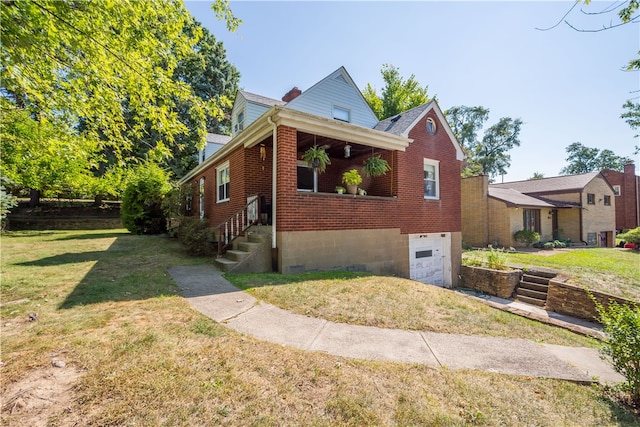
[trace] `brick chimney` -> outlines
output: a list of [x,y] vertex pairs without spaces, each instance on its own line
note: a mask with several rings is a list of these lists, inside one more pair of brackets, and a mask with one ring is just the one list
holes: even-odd
[[302,91],[296,87],[294,87],[282,97],[282,101],[286,102],[290,102],[291,101],[297,97],[302,93]]
[[624,166],[624,172],[625,174],[629,174],[633,176],[635,175],[635,165],[633,161],[626,163]]

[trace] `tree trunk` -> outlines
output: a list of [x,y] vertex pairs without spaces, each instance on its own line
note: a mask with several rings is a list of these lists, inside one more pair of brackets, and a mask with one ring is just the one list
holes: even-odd
[[40,204],[40,191],[35,189],[30,189],[30,196],[29,207],[33,208],[39,206]]

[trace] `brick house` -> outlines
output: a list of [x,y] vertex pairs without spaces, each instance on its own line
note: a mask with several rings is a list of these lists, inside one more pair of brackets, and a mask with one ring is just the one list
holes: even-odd
[[489,184],[487,175],[462,179],[462,230],[464,243],[481,248],[490,244],[502,247],[517,247],[522,245],[514,240],[513,235],[516,231],[527,229],[538,232],[542,242],[557,239],[569,239],[575,244],[583,244],[591,246],[611,247],[615,246],[615,203],[613,190],[602,174],[598,172],[497,184]]
[[620,172],[607,169],[602,170],[601,173],[613,189],[615,196],[615,216],[616,220],[615,227],[618,232],[628,229],[632,229],[640,226],[640,177],[635,174],[635,165],[632,161],[624,165],[624,171]]
[[[216,227],[224,227],[229,218],[241,216],[256,219],[258,209],[261,222],[271,226],[271,247],[275,270],[284,273],[336,269],[368,271],[381,274],[391,274],[445,286],[456,285],[461,257],[460,174],[462,151],[436,102],[430,102],[380,122],[345,69],[341,67],[305,91],[294,88],[279,101],[242,91],[238,92],[232,112],[233,137],[180,181],[195,188],[191,211]],[[366,195],[337,194],[334,187],[341,184],[342,173],[353,168],[361,170],[365,159],[378,154],[390,164],[391,171],[380,177],[365,178],[360,187],[367,191]],[[314,145],[324,148],[332,161],[324,173],[319,173],[302,160],[303,153]]]

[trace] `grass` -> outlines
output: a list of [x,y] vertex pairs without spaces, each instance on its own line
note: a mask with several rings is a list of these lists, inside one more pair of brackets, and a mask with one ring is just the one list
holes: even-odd
[[[530,267],[538,266],[558,270],[568,274],[572,277],[568,283],[580,286],[585,286],[595,291],[599,291],[634,300],[640,301],[640,253],[632,251],[608,248],[589,248],[585,249],[573,249],[566,251],[542,251],[534,253],[509,253],[507,263]],[[486,251],[469,251],[464,253],[464,258],[486,258]]]
[[[3,401],[1,425],[25,425],[25,411],[5,406],[6,390],[31,374],[50,369],[52,357],[64,360],[69,368],[82,374],[69,392],[74,396],[68,408],[52,406],[39,413],[41,425],[219,425],[238,426],[308,425],[318,426],[403,425],[461,426],[466,425],[573,425],[590,426],[637,425],[638,420],[596,388],[560,381],[494,374],[488,372],[436,369],[426,366],[353,360],[275,345],[233,332],[194,311],[178,293],[178,289],[165,272],[169,266],[204,263],[211,260],[186,257],[175,240],[110,231],[17,233],[2,234],[2,306],[0,310],[2,337],[0,380]],[[38,313],[38,321],[28,322],[28,313]]]
[[461,294],[402,278],[374,276],[361,273],[339,272],[320,272],[295,275],[263,274],[227,275],[227,279],[242,289],[246,290],[257,298],[296,313],[338,322],[387,328],[429,331],[433,332],[532,339],[546,343],[573,346],[597,346],[593,339],[580,336],[570,332],[491,308],[484,304]]

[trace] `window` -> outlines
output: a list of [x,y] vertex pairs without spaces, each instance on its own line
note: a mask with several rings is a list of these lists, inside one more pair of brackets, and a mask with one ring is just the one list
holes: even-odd
[[346,122],[350,122],[350,111],[347,109],[340,107],[334,106],[333,109],[333,117],[334,119]]
[[587,233],[587,244],[590,246],[597,246],[597,233]]
[[426,119],[426,128],[428,133],[432,134],[432,135],[436,133],[436,124],[432,117],[431,119],[430,117]]
[[300,191],[313,191],[314,187],[314,171],[307,163],[303,161],[299,161],[297,165],[297,189]]
[[199,190],[199,215],[200,219],[203,219],[205,215],[205,204],[204,206],[205,198],[205,179],[203,176],[201,179],[200,177]]
[[604,198],[604,205],[607,206],[611,206],[611,196],[607,195],[605,195]]
[[621,186],[619,185],[614,185],[613,187],[614,195],[616,196],[620,196],[621,194]]
[[523,229],[540,233],[540,209],[523,209]]
[[244,125],[245,115],[244,110],[243,110],[238,113],[238,114],[236,118],[236,123],[234,128],[234,132],[239,132],[243,130],[244,129]]
[[217,183],[217,201],[219,202],[228,201],[230,197],[229,196],[230,176],[229,167],[229,163],[227,162],[220,166],[216,169]]
[[589,193],[587,195],[587,203],[591,205],[594,205],[595,203],[595,194]]
[[424,159],[424,198],[429,199],[439,199],[439,162],[434,160]]

